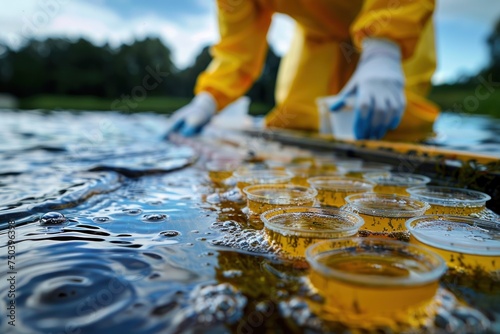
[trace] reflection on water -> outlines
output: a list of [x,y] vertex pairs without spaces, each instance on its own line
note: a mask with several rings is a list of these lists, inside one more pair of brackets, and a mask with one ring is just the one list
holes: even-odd
[[[99,112],[75,114],[63,112],[49,114],[1,111],[0,162],[0,262],[7,263],[7,226],[11,220],[16,224],[15,292],[16,296],[16,327],[9,326],[4,314],[0,320],[0,333],[109,333],[113,332],[176,333],[191,329],[250,333],[259,328],[302,331],[306,328],[321,330],[326,326],[309,310],[309,302],[322,299],[307,285],[305,263],[281,261],[261,232],[262,223],[248,221],[242,209],[245,205],[234,192],[213,188],[198,164],[182,170],[197,160],[197,153],[191,148],[162,141],[164,117],[151,114],[125,115]],[[0,278],[0,309],[7,310],[9,283],[5,270]],[[457,315],[452,312],[442,318],[443,328],[458,320]],[[462,316],[481,324],[481,318],[468,311]],[[486,300],[480,309],[491,309],[496,300]],[[490,315],[492,321],[500,311],[494,309]],[[437,141],[442,144],[447,140],[438,137]],[[331,328],[343,329],[338,323]]]
[[477,116],[473,115],[452,113],[442,113],[439,117],[434,126],[434,130],[436,133],[436,137],[428,141],[431,144],[442,146],[452,149],[463,150],[492,155],[500,157],[500,119],[496,119],[481,115]]

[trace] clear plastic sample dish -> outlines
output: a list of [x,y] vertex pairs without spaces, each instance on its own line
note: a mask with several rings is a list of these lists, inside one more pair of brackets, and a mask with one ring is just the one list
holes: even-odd
[[311,188],[285,184],[262,184],[260,185],[253,185],[245,187],[243,190],[247,197],[248,208],[251,214],[259,215],[266,211],[286,206],[313,206],[314,204],[317,191]]
[[216,184],[222,184],[233,175],[233,172],[240,166],[240,162],[236,160],[214,160],[206,163],[206,169],[208,172],[209,179]]
[[349,195],[372,191],[374,184],[368,181],[340,176],[321,176],[319,177],[314,177],[307,179],[308,182],[312,187],[318,191],[317,198],[320,204],[326,206],[341,207],[346,203],[345,198]]
[[467,217],[446,215],[428,215],[410,219],[405,224],[411,235],[410,241],[428,248],[439,254],[446,260],[449,267],[461,270],[472,271],[500,272],[500,223]]
[[374,192],[381,193],[399,194],[400,195],[408,196],[406,189],[412,187],[425,185],[432,180],[427,176],[409,173],[399,173],[389,172],[385,172],[366,173],[363,175],[364,179],[368,180],[376,184],[374,188]]
[[414,217],[423,215],[429,208],[429,204],[410,197],[390,194],[368,193],[357,194],[346,197],[347,204],[343,207],[344,210],[359,214],[365,221],[364,229],[377,232],[392,232],[403,231],[406,229],[405,224],[407,220]]
[[437,291],[440,277],[446,272],[446,262],[437,254],[424,248],[403,242],[377,238],[344,238],[319,242],[309,247],[306,252],[306,258],[311,268],[309,276],[311,283],[325,299],[324,308],[327,312],[341,314],[341,320],[351,321],[356,326],[359,321],[377,325],[390,323],[393,319],[397,318],[401,321],[414,315],[417,309],[432,301]]
[[420,186],[406,189],[410,196],[419,200],[429,203],[431,206],[427,213],[428,214],[446,214],[467,216],[484,210],[487,201],[491,199],[490,195],[477,191],[453,187],[431,186]]
[[307,247],[315,242],[321,240],[351,236],[355,235],[363,224],[363,220],[360,216],[333,208],[297,207],[286,207],[288,208],[276,209],[264,212],[260,217],[263,222],[270,242],[277,246],[287,255],[293,257],[305,257],[305,252]]
[[287,183],[291,181],[293,174],[289,172],[285,171],[275,170],[270,170],[267,169],[263,170],[238,170],[232,174],[237,182],[237,187],[242,191],[246,186],[258,184],[270,184]]

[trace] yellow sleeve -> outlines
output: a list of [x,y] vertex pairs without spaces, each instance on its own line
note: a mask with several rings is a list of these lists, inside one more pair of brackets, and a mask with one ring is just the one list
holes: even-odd
[[198,78],[194,93],[205,91],[211,93],[217,101],[218,111],[244,94],[259,76],[261,72],[267,50],[267,33],[270,25],[272,14],[271,10],[262,7],[255,1],[218,0],[218,18],[220,34],[220,41],[211,50],[213,59],[208,67]]
[[435,4],[435,0],[365,0],[361,11],[351,27],[351,32],[352,38],[356,46],[360,49],[363,38],[368,37],[385,38],[395,42],[400,45],[402,51],[403,59],[411,57],[414,51],[421,33],[434,10]]

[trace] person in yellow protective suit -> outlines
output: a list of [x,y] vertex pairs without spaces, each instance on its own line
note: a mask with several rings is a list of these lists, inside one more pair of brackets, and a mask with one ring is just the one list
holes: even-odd
[[336,95],[340,96],[339,103],[331,106],[332,110],[337,110],[349,102],[347,97],[352,96],[356,115],[355,122],[356,138],[388,138],[431,127],[438,114],[438,108],[424,97],[430,87],[430,80],[436,65],[432,14],[436,3],[430,0],[349,0],[217,0],[220,35],[220,42],[212,48],[213,60],[207,69],[199,76],[195,89],[196,96],[191,103],[177,111],[172,117],[170,132],[176,131],[188,136],[196,133],[210,120],[211,116],[244,94],[260,75],[267,50],[267,34],[273,13],[285,13],[296,21],[296,31],[290,50],[283,59],[279,69],[276,91],[276,106],[265,118],[266,127],[272,127],[316,131],[320,128],[320,118],[315,102],[318,97]]

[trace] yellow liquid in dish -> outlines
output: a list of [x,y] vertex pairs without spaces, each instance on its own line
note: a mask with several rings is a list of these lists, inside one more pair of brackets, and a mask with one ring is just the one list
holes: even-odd
[[325,206],[340,207],[346,204],[345,199],[347,196],[359,193],[367,192],[369,190],[355,190],[351,191],[341,190],[335,190],[316,188],[318,193],[316,197],[320,205]]
[[257,215],[259,215],[269,210],[275,209],[292,206],[312,206],[314,205],[314,201],[306,201],[298,203],[296,201],[292,203],[287,204],[283,204],[282,202],[279,204],[266,203],[247,199],[247,203],[250,214]]
[[[313,285],[326,300],[321,310],[326,314],[325,319],[330,315],[351,326],[374,329],[378,326],[387,327],[394,329],[398,328],[403,324],[409,327],[420,327],[429,321],[432,311],[430,307],[438,288],[438,281],[412,286],[386,286],[366,285],[332,277],[327,277],[311,268],[309,279]],[[350,256],[326,256],[321,258],[320,262],[332,269],[338,270],[344,273],[371,276],[384,277],[388,279],[399,278],[409,278],[419,275],[423,270],[418,263],[395,257],[381,258],[377,256],[364,255]]]
[[363,174],[366,172],[360,171],[349,171],[345,173],[344,176],[352,178],[363,179]]
[[380,194],[367,194],[367,196],[376,197],[373,201],[365,201],[353,202],[349,204],[352,210],[363,218],[365,223],[361,229],[376,232],[393,232],[406,231],[405,223],[409,219],[423,214],[427,204],[405,197]]
[[432,206],[426,212],[427,216],[429,214],[448,215],[469,216],[472,214],[476,214],[484,210],[486,206],[445,206],[430,204]]
[[305,257],[305,253],[307,248],[311,245],[319,241],[325,240],[319,237],[318,238],[308,237],[303,237],[295,235],[286,235],[267,229],[268,241],[281,250],[286,256],[291,257],[298,257],[302,258]]
[[232,176],[233,172],[231,171],[209,171],[208,174],[211,181],[216,184],[219,185],[223,184],[225,180],[226,180]]
[[427,248],[441,256],[446,262],[449,268],[453,268],[458,270],[462,270],[469,273],[481,271],[492,272],[496,271],[500,273],[500,256],[493,256],[470,254],[455,252],[437,247],[421,242],[412,235],[410,237],[410,243]]
[[310,185],[307,180],[308,178],[322,176],[338,176],[338,174],[333,170],[324,169],[320,168],[312,167],[307,168],[293,169],[290,170],[294,176],[293,175],[292,182],[294,184],[309,187]]
[[392,194],[405,196],[409,196],[408,192],[405,190],[409,187],[405,186],[384,185],[376,185],[374,188],[374,192],[379,193]]
[[353,222],[344,217],[335,217],[311,213],[311,215],[299,216],[278,216],[274,223],[283,227],[272,229],[265,227],[269,242],[279,249],[286,255],[290,257],[305,257],[307,247],[319,241],[352,236],[356,234],[358,230],[356,226],[359,222]]
[[402,231],[406,230],[405,224],[408,219],[413,217],[392,217],[376,216],[365,214],[357,213],[364,219],[365,223],[362,229],[377,232],[391,232]]
[[307,180],[309,176],[294,176],[291,181],[293,185],[294,184],[296,185],[308,187],[309,185],[307,181]]

